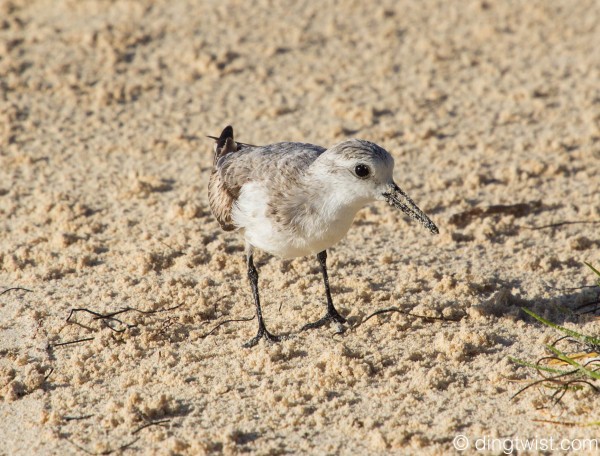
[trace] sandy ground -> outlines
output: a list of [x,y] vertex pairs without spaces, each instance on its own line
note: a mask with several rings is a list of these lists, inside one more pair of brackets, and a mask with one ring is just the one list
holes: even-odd
[[[508,355],[534,362],[557,335],[518,310],[523,304],[557,322],[590,334],[600,334],[600,325],[593,315],[582,318],[564,312],[594,296],[594,290],[563,290],[594,282],[583,261],[600,264],[600,225],[578,224],[532,229],[561,221],[600,221],[600,4],[593,0],[364,2],[178,1],[17,0],[0,2],[0,286],[29,288],[0,295],[0,455],[103,453],[192,455],[205,453],[450,454],[457,434],[476,438],[600,438],[598,426],[552,424],[541,420],[584,424],[599,421],[598,396],[589,388],[569,393],[555,406],[548,398],[552,391],[536,388],[510,399],[536,373],[509,362]],[[273,332],[297,335],[281,344],[240,348],[255,332],[256,321],[230,323],[208,334],[220,322],[254,315],[240,237],[222,231],[208,209],[207,189],[213,143],[205,138],[232,123],[241,141],[256,144],[293,140],[328,145],[353,136],[375,141],[394,154],[396,180],[436,222],[442,234],[434,236],[382,203],[362,210],[348,236],[329,251],[330,276],[336,305],[357,328],[338,336],[332,328],[298,334],[299,327],[323,313],[324,293],[315,258],[286,261],[259,255],[260,284],[267,324]],[[370,313],[390,306],[456,321],[430,321],[395,313],[364,320]],[[108,313],[128,307],[157,313],[125,312],[110,322],[81,311],[65,322],[73,307]]]

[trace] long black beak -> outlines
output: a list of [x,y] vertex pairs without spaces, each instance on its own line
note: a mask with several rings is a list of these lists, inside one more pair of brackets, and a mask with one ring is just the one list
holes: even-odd
[[411,198],[394,183],[389,185],[388,189],[383,195],[389,204],[399,209],[413,219],[418,221],[434,234],[439,234],[439,231],[437,227],[428,217],[411,199]]

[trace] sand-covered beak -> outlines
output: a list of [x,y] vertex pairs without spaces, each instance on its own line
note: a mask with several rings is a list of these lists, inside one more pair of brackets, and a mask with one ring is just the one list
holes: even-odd
[[434,234],[439,234],[439,231],[437,227],[419,207],[413,202],[409,196],[405,193],[394,183],[391,183],[387,188],[383,195],[387,202],[391,205],[399,209],[413,219],[418,221],[425,226],[428,230]]

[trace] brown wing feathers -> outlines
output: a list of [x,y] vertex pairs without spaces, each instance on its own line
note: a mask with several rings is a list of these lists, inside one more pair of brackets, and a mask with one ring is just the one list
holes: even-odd
[[232,126],[227,126],[218,138],[209,136],[215,140],[213,169],[209,181],[209,203],[213,214],[225,231],[231,231],[235,229],[231,219],[231,213],[232,207],[239,194],[239,187],[232,187],[228,186],[224,179],[222,166],[219,166],[219,160],[226,155],[240,149],[234,140]]

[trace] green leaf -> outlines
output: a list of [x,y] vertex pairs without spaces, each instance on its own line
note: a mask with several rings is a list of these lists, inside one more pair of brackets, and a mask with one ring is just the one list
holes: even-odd
[[520,308],[529,315],[544,324],[561,332],[570,336],[583,343],[591,345],[600,346],[600,339],[585,335],[569,329],[551,322],[538,315],[532,311],[524,307]]
[[[594,273],[600,277],[600,271],[599,271],[590,264],[591,263],[584,262]],[[598,281],[598,285],[600,286],[600,278]]]
[[546,348],[556,355],[560,359],[576,368],[581,372],[587,376],[591,378],[596,380],[600,380],[600,373],[588,369],[571,358],[570,358],[564,353],[552,346],[546,344]]
[[509,360],[517,364],[527,367],[533,368],[535,369],[557,374],[565,375],[574,372],[572,371],[566,371],[552,368],[531,363],[515,358],[508,356]]

